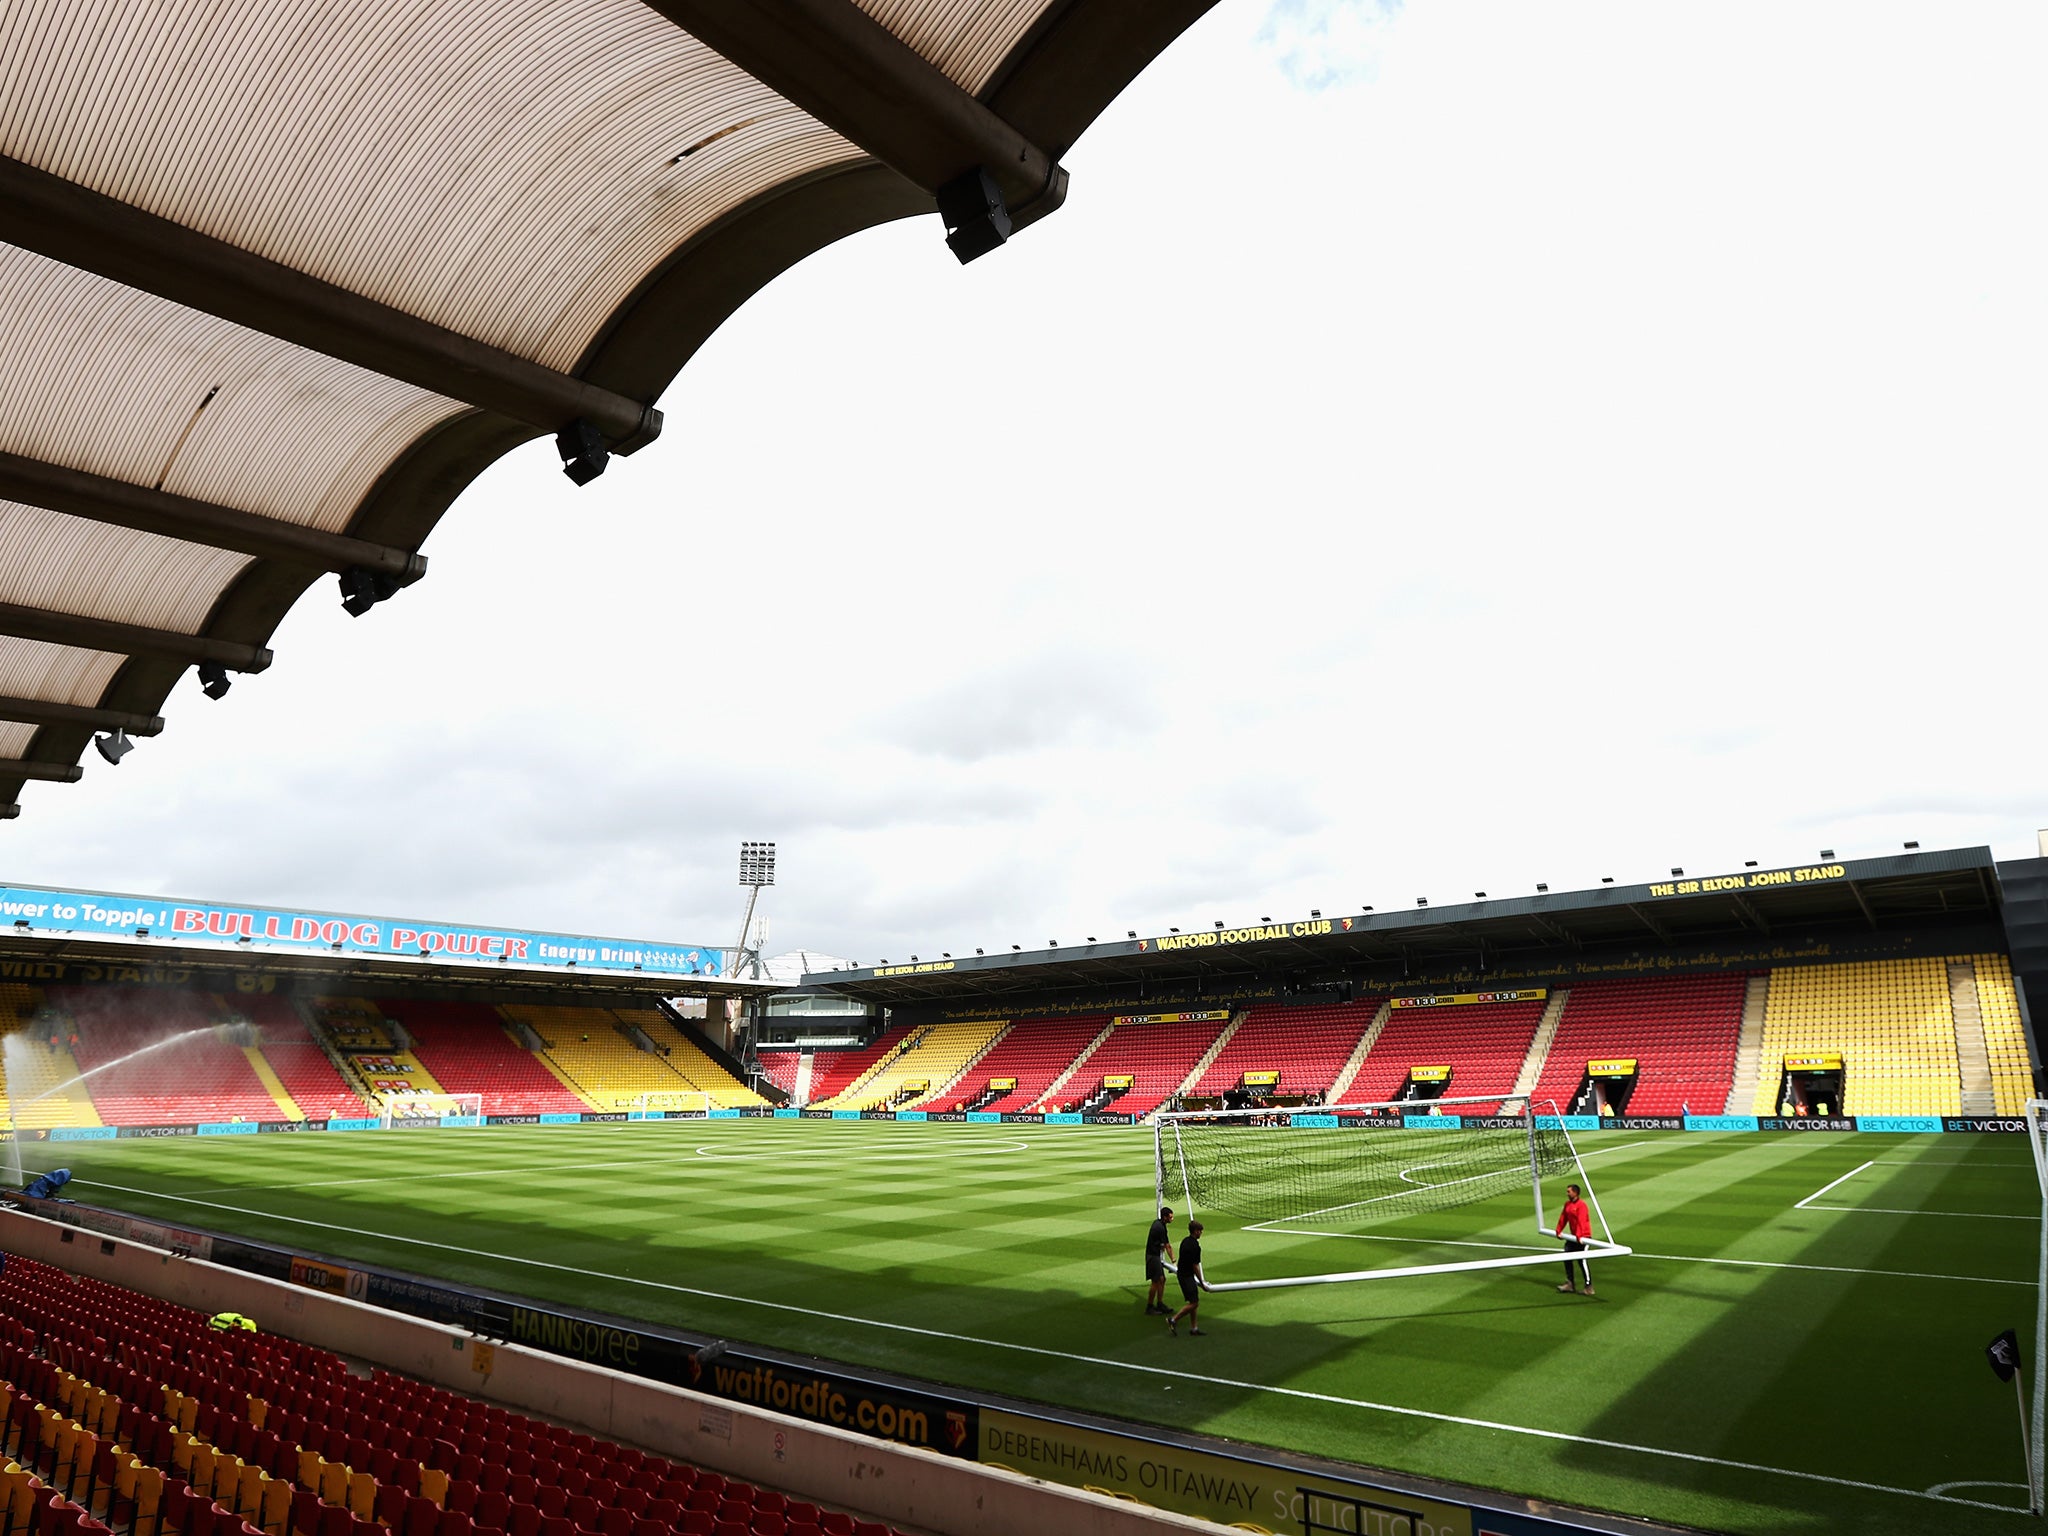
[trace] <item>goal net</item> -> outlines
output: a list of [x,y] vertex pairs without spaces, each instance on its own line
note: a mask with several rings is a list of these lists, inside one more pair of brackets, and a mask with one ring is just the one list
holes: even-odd
[[713,1107],[710,1093],[702,1090],[665,1090],[644,1092],[635,1096],[623,1106],[636,1115],[650,1119],[663,1118],[671,1112],[707,1116]]
[[1248,1229],[1327,1237],[1369,1236],[1372,1224],[1458,1209],[1503,1196],[1529,1200],[1535,1226],[1553,1245],[1534,1251],[1436,1263],[1219,1283],[1220,1291],[1555,1263],[1562,1257],[1545,1214],[1545,1184],[1548,1180],[1561,1207],[1566,1182],[1579,1184],[1590,1208],[1594,1229],[1581,1255],[1587,1259],[1615,1257],[1631,1251],[1615,1240],[1561,1117],[1511,1099],[1512,1113],[1502,1113],[1502,1095],[1483,1097],[1336,1105],[1307,1111],[1250,1110],[1167,1113],[1155,1120],[1155,1184],[1158,1203],[1238,1218]]
[[394,1126],[449,1125],[464,1127],[480,1126],[483,1122],[481,1095],[473,1093],[461,1094],[417,1092],[384,1095],[380,1107],[380,1126],[387,1130]]

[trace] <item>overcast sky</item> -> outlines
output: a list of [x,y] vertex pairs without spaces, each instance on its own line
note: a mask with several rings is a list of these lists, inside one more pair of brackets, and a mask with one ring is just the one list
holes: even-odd
[[727,944],[738,934],[737,843],[780,843],[768,945],[862,960],[1409,904],[1812,858],[1975,843],[2023,857],[2048,819],[2048,726],[2042,706],[2048,419],[2047,6],[2018,4],[1490,4],[1445,0],[1226,0],[1122,96],[1071,153],[1067,207],[965,270],[930,217],[855,236],[782,277],[712,339],[664,400],[664,437],[580,492],[535,443],[478,480],[428,541],[429,579],[357,621],[324,581],[279,629],[276,664],[215,705],[181,683],[163,735],[69,789],[31,784],[5,837],[9,880]]

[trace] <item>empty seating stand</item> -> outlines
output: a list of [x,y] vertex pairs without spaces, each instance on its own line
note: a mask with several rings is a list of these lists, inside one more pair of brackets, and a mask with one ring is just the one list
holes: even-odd
[[[915,1041],[857,1089],[834,1100],[833,1108],[865,1109],[888,1106],[921,1107],[921,1100],[929,1097],[933,1089],[943,1088],[1006,1026],[1000,1022],[941,1022],[919,1032]],[[922,1090],[911,1089],[918,1081],[928,1085]]]
[[992,1112],[1028,1110],[1037,1101],[1101,1032],[1110,1016],[1099,1014],[1072,1018],[1018,1022],[953,1089],[923,1106],[927,1111],[955,1111],[987,1094],[990,1081],[1015,1078],[1016,1087],[989,1098],[977,1107]]
[[314,1119],[361,1116],[367,1112],[365,1104],[315,1040],[290,1002],[273,996],[234,999],[258,1031],[262,1053],[291,1098],[307,1118]]
[[762,1050],[756,1054],[763,1077],[786,1094],[794,1096],[802,1054],[801,1050]]
[[1585,1078],[1588,1061],[1632,1058],[1638,1062],[1636,1082],[1625,1107],[1631,1115],[1675,1115],[1687,1110],[1718,1114],[1732,1085],[1748,973],[1723,973],[1709,976],[1587,982],[1573,985],[1532,1098],[1539,1108],[1567,1108]]
[[1452,1071],[1444,1096],[1507,1095],[1515,1085],[1546,1004],[1541,1000],[1514,1002],[1393,1009],[1345,1098],[1353,1102],[1381,1102],[1399,1097],[1414,1067],[1450,1066]]
[[258,1077],[242,1049],[214,1030],[217,1021],[203,996],[171,987],[83,986],[48,989],[49,1000],[68,1020],[76,1041],[69,1046],[82,1071],[95,1073],[89,1080],[93,1103],[104,1123],[118,1125],[276,1120],[283,1117],[283,1109]]
[[1315,1007],[1263,1007],[1250,1010],[1238,1029],[1191,1091],[1198,1096],[1215,1097],[1238,1085],[1246,1072],[1278,1071],[1280,1077],[1275,1091],[1283,1096],[1323,1094],[1333,1084],[1373,1019],[1379,999],[1340,1005]]
[[350,1375],[338,1356],[271,1335],[216,1336],[200,1314],[15,1257],[0,1280],[0,1426],[5,1428],[7,1529],[42,1536],[625,1536],[895,1536],[890,1528],[717,1473],[602,1440],[382,1371],[365,1378]]
[[1135,1079],[1129,1088],[1102,1107],[1117,1113],[1148,1114],[1176,1092],[1225,1027],[1223,1020],[1164,1023],[1123,1024],[1117,1027],[1057,1096],[1064,1103],[1077,1104],[1108,1077],[1128,1074]]
[[821,1105],[844,1091],[898,1047],[910,1032],[908,1026],[895,1026],[886,1030],[867,1046],[852,1050],[817,1051],[814,1055],[810,1103]]
[[413,1038],[413,1055],[448,1094],[479,1094],[483,1113],[578,1112],[588,1107],[532,1054],[514,1041],[497,1011],[485,1004],[387,999],[379,1001],[386,1017],[398,1021]]
[[1773,969],[1765,1005],[1760,1074],[1753,1113],[1776,1114],[1785,1055],[1813,1052],[1841,1054],[1844,1066],[1840,1107],[1849,1114],[1961,1114],[1961,1087],[1956,1037],[1945,960],[1936,957]]

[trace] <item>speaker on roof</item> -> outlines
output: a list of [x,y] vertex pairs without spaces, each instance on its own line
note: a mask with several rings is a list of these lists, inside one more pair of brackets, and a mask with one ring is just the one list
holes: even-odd
[[935,195],[947,233],[947,244],[963,265],[1005,243],[1013,227],[1002,193],[985,167],[978,166],[939,187]]
[[559,430],[556,441],[565,474],[578,486],[586,485],[604,472],[610,456],[604,437],[593,424],[580,416]]

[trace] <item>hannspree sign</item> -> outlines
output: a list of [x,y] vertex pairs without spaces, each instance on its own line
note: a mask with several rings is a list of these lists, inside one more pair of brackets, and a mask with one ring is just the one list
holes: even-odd
[[666,945],[540,932],[181,900],[0,885],[0,922],[39,932],[59,932],[125,939],[145,929],[150,940],[186,941],[215,948],[247,940],[253,946],[302,952],[331,951],[411,959],[497,961],[524,966],[716,976],[722,969],[722,952],[715,947]]

